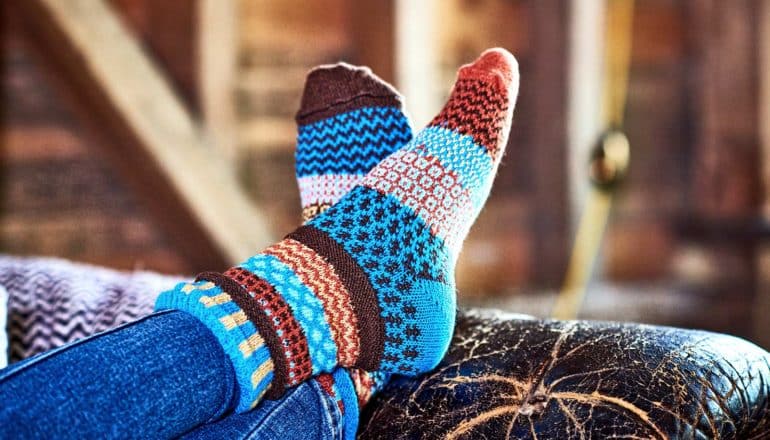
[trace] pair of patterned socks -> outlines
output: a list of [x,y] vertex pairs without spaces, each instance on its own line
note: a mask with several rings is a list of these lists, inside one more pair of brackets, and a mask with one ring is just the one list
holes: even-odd
[[[388,373],[415,375],[432,369],[445,353],[453,331],[455,310],[454,267],[461,243],[488,195],[506,141],[518,87],[516,60],[506,51],[493,48],[471,64],[462,67],[447,105],[423,131],[400,147],[395,145],[409,138],[408,125],[400,110],[400,101],[393,90],[362,70],[343,70],[344,81],[320,81],[336,69],[321,69],[311,73],[299,117],[298,171],[307,216],[325,210],[277,244],[222,274],[207,271],[193,283],[181,284],[159,296],[156,309],[181,309],[196,316],[212,330],[233,363],[239,387],[239,413],[255,406],[264,396],[279,397],[285,388],[341,366]],[[378,130],[377,123],[401,126],[402,130]],[[368,166],[385,157],[364,176]],[[348,194],[336,200],[350,186]],[[316,88],[313,77],[320,77]]]

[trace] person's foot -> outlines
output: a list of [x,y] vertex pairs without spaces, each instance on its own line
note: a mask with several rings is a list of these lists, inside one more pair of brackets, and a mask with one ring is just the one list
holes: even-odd
[[518,74],[515,59],[504,50],[495,49],[485,52],[475,63],[461,67],[456,85],[445,108],[416,138],[378,164],[359,185],[330,209],[273,246],[224,274],[202,273],[196,281],[160,295],[157,308],[177,308],[193,313],[212,329],[233,362],[240,387],[239,412],[254,406],[270,386],[270,396],[279,396],[286,386],[293,386],[320,372],[330,371],[338,365],[412,375],[429,370],[440,361],[451,339],[455,314],[454,267],[461,242],[486,199],[507,138],[518,87]]
[[296,172],[301,198],[303,221],[306,221],[330,207],[351,190],[382,159],[407,143],[412,137],[411,127],[402,107],[402,98],[394,88],[376,76],[368,68],[339,63],[313,69],[308,75],[296,119],[298,130],[296,154]]
[[[307,222],[333,205],[359,183],[368,172],[385,157],[412,140],[411,126],[403,108],[403,98],[393,87],[372,73],[368,68],[339,63],[315,68],[308,74],[302,96],[301,105],[296,117],[298,132],[295,158],[297,178],[302,208],[302,221]],[[360,410],[389,378],[384,372],[372,373],[356,368],[337,367],[332,373],[323,373],[313,378],[324,392],[336,401],[343,418],[346,438],[355,438]]]

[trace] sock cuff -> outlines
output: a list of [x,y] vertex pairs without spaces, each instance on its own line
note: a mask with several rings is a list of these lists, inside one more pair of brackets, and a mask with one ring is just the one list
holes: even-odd
[[312,123],[342,113],[364,107],[377,107],[386,106],[402,108],[402,98],[395,88],[375,75],[368,67],[354,66],[343,62],[332,65],[324,65],[311,70],[307,77],[299,111],[295,117],[296,122],[301,125]]
[[[228,276],[215,272],[203,272],[196,277],[196,282],[205,281],[213,284],[229,294],[233,302],[238,308],[253,324],[268,351],[273,364],[273,379],[265,392],[265,397],[272,399],[278,399],[284,394],[288,379],[289,371],[287,359],[277,354],[283,352],[282,343],[269,317],[256,301],[254,301],[244,287]],[[238,340],[239,345],[244,344],[247,339]]]
[[272,356],[263,335],[246,315],[236,301],[233,294],[211,282],[200,281],[192,283],[180,283],[175,288],[161,293],[156,301],[155,310],[175,309],[193,315],[211,330],[231,362],[238,387],[238,397],[235,412],[242,413],[251,409],[266,395],[278,395],[275,383],[276,369]]

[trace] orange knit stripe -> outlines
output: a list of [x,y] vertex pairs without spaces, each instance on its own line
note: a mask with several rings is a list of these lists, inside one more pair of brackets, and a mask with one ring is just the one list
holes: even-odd
[[314,251],[298,241],[287,238],[265,250],[264,253],[273,255],[293,270],[300,280],[320,299],[335,342],[338,348],[337,355],[339,364],[343,366],[353,366],[357,360],[360,352],[360,344],[357,321],[348,292],[333,267]]

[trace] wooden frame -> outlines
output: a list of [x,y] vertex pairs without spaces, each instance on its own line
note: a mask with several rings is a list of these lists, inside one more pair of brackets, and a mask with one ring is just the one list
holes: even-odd
[[223,268],[249,256],[270,242],[271,236],[259,211],[252,206],[236,180],[233,171],[218,153],[203,141],[201,129],[171,88],[166,78],[144,53],[122,24],[108,3],[103,0],[26,0],[9,6],[17,9],[26,37],[49,69],[52,77],[68,95],[75,111],[91,130],[107,156],[117,167],[195,268]]

